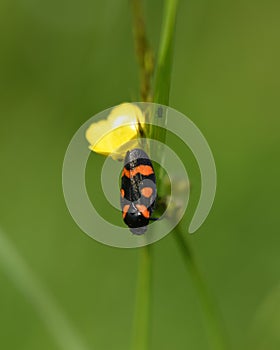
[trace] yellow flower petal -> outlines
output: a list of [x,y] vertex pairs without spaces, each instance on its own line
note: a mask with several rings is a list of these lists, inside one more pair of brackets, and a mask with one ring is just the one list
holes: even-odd
[[[144,128],[145,118],[140,108],[133,104],[129,103],[123,103],[112,110],[107,119],[91,124],[86,133],[86,138],[90,144],[89,148],[93,151],[100,154],[107,155],[111,154],[114,159],[123,158],[127,150],[124,144],[133,139],[137,138],[139,129],[139,124]],[[137,140],[135,140],[135,147],[137,147]],[[133,145],[129,144],[130,148]]]

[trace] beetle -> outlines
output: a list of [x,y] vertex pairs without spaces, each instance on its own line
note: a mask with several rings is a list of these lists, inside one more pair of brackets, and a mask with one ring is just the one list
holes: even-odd
[[133,234],[141,235],[145,233],[148,225],[151,220],[158,220],[151,217],[155,204],[157,195],[156,182],[156,178],[151,160],[145,152],[142,149],[136,148],[130,151],[127,151],[124,162],[124,165],[121,177],[121,183],[120,198],[123,220]]

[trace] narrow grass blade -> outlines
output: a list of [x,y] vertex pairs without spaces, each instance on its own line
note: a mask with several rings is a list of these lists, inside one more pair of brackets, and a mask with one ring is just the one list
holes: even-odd
[[181,251],[184,262],[187,268],[193,282],[194,287],[196,291],[198,300],[199,300],[204,319],[205,326],[210,345],[212,350],[229,350],[229,345],[227,337],[220,313],[216,302],[214,297],[208,287],[201,273],[198,268],[195,257],[189,244],[184,236],[183,232],[178,225],[173,232],[173,236],[176,241],[179,250]]
[[172,66],[174,51],[174,38],[176,18],[178,4],[178,0],[166,0],[164,5],[161,38],[160,42],[158,58],[156,68],[155,86],[154,93],[154,102],[166,105],[169,105],[169,100],[171,81]]
[[[148,345],[150,329],[150,310],[151,288],[151,271],[152,267],[151,260],[151,247],[147,246],[139,249],[138,276],[136,289],[136,293],[132,339],[131,350],[145,350],[150,346]],[[138,60],[140,75],[140,95],[143,102],[150,101],[152,97],[151,86],[151,81],[154,69],[153,52],[150,48],[146,34],[143,6],[143,0],[131,0],[134,35],[136,55]]]
[[150,246],[146,246],[139,249],[139,258],[138,277],[136,295],[136,300],[134,321],[133,328],[132,343],[131,350],[143,350],[148,349],[149,345],[150,323],[151,286],[152,274],[151,247]]
[[24,259],[20,255],[16,248],[8,238],[8,237],[0,227],[0,263],[3,270],[12,281],[17,289],[22,293],[24,297],[28,299],[33,306],[38,315],[44,324],[47,330],[61,350],[89,350],[75,328],[70,322],[66,316],[46,289],[40,282],[34,274]]
[[[212,297],[197,266],[193,255],[187,242],[184,238],[181,229],[177,226],[173,232],[174,237],[182,254],[185,263],[192,278],[203,313],[208,334],[209,341],[213,350],[224,350],[228,349],[226,337],[217,306]],[[175,31],[176,15],[178,7],[178,0],[166,0],[164,8],[162,30],[156,74],[154,96],[154,102],[166,105],[169,105],[169,99],[171,82],[172,64],[174,52],[174,35]],[[150,137],[164,143],[166,139],[166,130],[164,124],[167,117],[165,114],[162,118],[155,118],[154,121],[158,126],[151,129]],[[162,192],[162,182],[163,172],[159,170],[159,179],[158,183],[159,191]],[[162,163],[165,161],[162,158]]]

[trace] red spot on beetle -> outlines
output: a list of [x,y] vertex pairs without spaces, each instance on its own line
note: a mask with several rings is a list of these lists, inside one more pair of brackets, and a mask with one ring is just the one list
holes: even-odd
[[141,189],[141,193],[144,197],[148,198],[152,196],[151,195],[153,194],[153,189],[150,187],[145,187]]
[[139,165],[133,169],[129,170],[124,167],[122,174],[122,177],[125,176],[129,178],[131,178],[135,176],[135,175],[139,173],[145,176],[148,176],[153,174],[154,172],[152,167],[148,165]]
[[122,212],[123,212],[122,215],[123,219],[124,219],[127,213],[130,206],[131,205],[124,205]]
[[145,218],[149,218],[150,217],[150,213],[145,205],[143,205],[137,204],[136,207],[141,213]]

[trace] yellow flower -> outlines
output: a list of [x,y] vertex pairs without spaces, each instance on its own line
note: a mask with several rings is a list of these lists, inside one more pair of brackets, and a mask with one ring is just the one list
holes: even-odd
[[90,144],[89,148],[93,151],[100,154],[108,156],[109,155],[114,159],[123,159],[128,149],[126,145],[127,142],[135,139],[135,144],[130,142],[129,144],[129,148],[136,148],[138,144],[137,139],[139,132],[139,126],[144,129],[145,117],[139,107],[131,103],[124,103],[112,109],[112,110],[107,119],[104,119],[90,125],[86,132],[86,138]]

